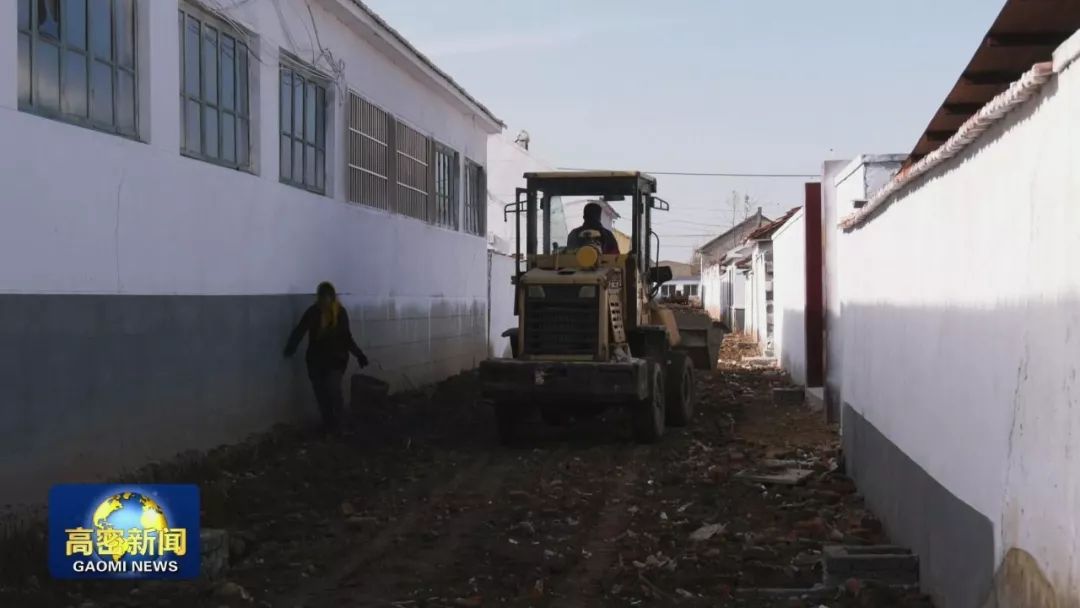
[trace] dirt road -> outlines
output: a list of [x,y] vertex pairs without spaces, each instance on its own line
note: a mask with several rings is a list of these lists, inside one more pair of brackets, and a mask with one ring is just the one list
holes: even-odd
[[[826,542],[883,543],[878,523],[864,511],[850,481],[830,471],[836,455],[836,436],[814,413],[771,405],[769,389],[783,382],[777,373],[728,366],[698,378],[698,412],[690,429],[670,431],[660,444],[642,447],[631,442],[628,423],[617,414],[560,428],[545,427],[538,421],[524,448],[506,449],[496,443],[490,408],[479,401],[472,376],[453,378],[432,394],[419,394],[357,413],[355,435],[331,441],[286,432],[215,453],[175,481],[199,480],[204,489],[204,525],[229,529],[232,566],[225,580],[212,584],[122,583],[65,586],[42,578],[18,589],[0,590],[0,606],[110,606],[425,607],[462,606],[930,606],[919,597],[896,597],[886,590],[863,585],[802,598],[753,595],[753,588],[810,588],[821,581],[820,550]],[[766,458],[799,459],[815,470],[804,486],[762,486],[733,478],[736,472]]]

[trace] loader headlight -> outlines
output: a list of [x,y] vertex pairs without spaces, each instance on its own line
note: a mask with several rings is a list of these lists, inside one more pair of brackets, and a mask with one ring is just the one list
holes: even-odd
[[545,291],[542,286],[533,285],[528,287],[527,294],[529,298],[541,299],[546,297]]
[[578,293],[578,297],[583,299],[588,298],[595,298],[596,296],[597,290],[595,285],[585,285],[580,288]]

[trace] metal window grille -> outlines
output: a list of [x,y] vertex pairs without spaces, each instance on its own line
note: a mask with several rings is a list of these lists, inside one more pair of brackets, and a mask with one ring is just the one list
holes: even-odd
[[487,196],[485,172],[482,166],[466,158],[464,209],[464,228],[467,233],[483,236],[486,232],[486,206]]
[[395,127],[396,159],[396,176],[395,209],[398,213],[423,220],[429,220],[431,216],[429,208],[429,154],[430,140],[418,131],[397,120]]
[[326,87],[318,81],[290,66],[284,64],[280,70],[280,178],[282,182],[319,193],[325,193],[326,113]]
[[134,0],[18,0],[17,13],[18,83],[18,105],[20,109],[55,119],[130,137],[137,136],[138,99],[135,26],[136,8]]
[[434,143],[434,175],[435,179],[434,200],[434,223],[455,229],[459,226],[459,159],[457,151],[438,143]]
[[185,155],[228,167],[242,169],[250,168],[249,64],[247,44],[243,33],[189,6],[182,5],[179,12],[181,80],[180,89],[182,137],[181,151]]
[[393,210],[390,184],[393,180],[391,175],[393,148],[391,139],[393,132],[393,118],[387,113],[354,93],[349,91],[348,142],[348,183],[347,194],[351,202],[370,206],[389,211]]

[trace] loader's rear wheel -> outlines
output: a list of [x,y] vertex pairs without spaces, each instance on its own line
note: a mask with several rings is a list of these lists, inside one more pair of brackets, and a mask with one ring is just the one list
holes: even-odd
[[555,406],[541,406],[540,411],[541,419],[548,425],[558,427],[565,426],[568,424],[569,418],[566,411]]
[[520,436],[520,429],[523,415],[520,404],[504,401],[496,401],[494,405],[496,425],[500,441],[503,445],[514,445],[518,440]]
[[669,353],[666,368],[667,389],[666,400],[666,422],[668,426],[679,427],[687,426],[691,421],[694,410],[694,388],[693,367],[687,354],[679,351],[673,351]]
[[649,363],[649,393],[646,398],[638,401],[633,405],[632,415],[633,419],[634,437],[639,443],[654,443],[662,437],[665,427],[665,392],[664,371],[662,365],[655,363]]

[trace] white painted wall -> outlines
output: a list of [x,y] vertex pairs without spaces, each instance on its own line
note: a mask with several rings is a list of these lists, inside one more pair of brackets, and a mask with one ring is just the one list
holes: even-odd
[[771,279],[768,275],[768,252],[771,245],[768,241],[757,241],[753,246],[752,263],[749,271],[746,276],[745,297],[746,332],[754,336],[765,354],[769,355],[772,351],[773,344],[768,330],[769,304],[767,294],[771,289]]
[[[429,316],[435,306],[464,307],[487,298],[484,239],[346,202],[345,145],[344,87],[332,93],[334,112],[327,127],[332,154],[327,163],[331,195],[315,195],[278,183],[278,55],[281,45],[301,57],[313,57],[302,22],[308,16],[304,1],[282,2],[290,24],[286,30],[271,3],[246,3],[229,14],[257,33],[261,63],[254,63],[253,91],[255,175],[223,168],[179,155],[177,2],[140,2],[144,38],[142,84],[151,103],[142,108],[141,143],[17,111],[15,37],[3,36],[0,48],[0,96],[0,183],[5,221],[0,222],[0,292],[189,295],[310,293],[320,279],[336,283],[363,336],[380,332],[369,324],[394,318],[396,307]],[[323,45],[346,63],[343,84],[478,163],[486,163],[487,132],[482,120],[449,100],[445,92],[405,71],[339,18],[337,0],[311,2]],[[0,29],[15,30],[15,3],[0,4]],[[389,337],[365,344],[377,352],[411,336]],[[389,367],[421,365],[417,360],[392,361],[391,352],[382,353]],[[298,43],[288,48],[288,36]]]
[[703,291],[703,306],[707,314],[714,320],[723,320],[726,297],[725,289],[722,285],[722,272],[719,264],[710,264],[701,268],[701,283]]
[[774,272],[773,276],[774,350],[781,367],[787,371],[795,383],[805,386],[807,373],[805,318],[806,298],[806,251],[804,210],[800,209],[772,234]]
[[509,339],[501,336],[504,331],[518,326],[518,319],[514,313],[515,296],[514,287],[511,282],[515,269],[513,257],[493,251],[489,251],[490,266],[489,319],[488,356],[502,358],[512,357]]
[[[475,162],[486,164],[488,135],[499,126],[432,75],[432,71],[393,51],[401,44],[372,31],[370,22],[350,0],[245,2],[228,13],[256,34],[259,60],[251,64],[254,173],[236,171],[180,156],[177,1],[140,0],[140,141],[134,141],[20,112],[17,108],[16,2],[0,3],[0,71],[0,294],[76,294],[180,296],[282,296],[311,293],[321,279],[336,283],[363,349],[383,366],[381,373],[397,387],[432,382],[473,366],[486,355],[487,262],[486,239],[346,202],[345,171],[345,91],[348,87]],[[90,476],[170,455],[169,450],[196,449],[235,439],[294,414],[279,403],[218,403],[209,398],[197,404],[207,412],[163,402],[128,411],[109,429],[123,437],[162,423],[175,431],[166,439],[115,443],[123,453],[101,451],[94,431],[66,443],[39,441],[53,453],[26,453],[0,468],[5,487],[14,474],[48,481],[55,472]],[[315,195],[278,182],[278,57],[283,48],[302,58],[312,58],[309,3],[324,47],[344,62],[344,78],[331,93],[333,110],[328,122],[328,196]],[[285,365],[277,348],[266,352],[297,394],[310,399],[300,357]],[[27,426],[48,434],[50,412],[19,412]],[[292,320],[282,319],[281,345]],[[84,470],[71,468],[86,454]],[[0,405],[16,410],[18,399]],[[280,19],[274,4],[280,4],[286,17]]]
[[[514,138],[503,133],[490,136],[488,140],[488,241],[497,252],[513,254],[515,250],[515,229],[513,216],[504,219],[505,206],[514,202],[516,189],[525,187],[524,172],[552,171],[554,167],[514,142]],[[565,244],[567,232],[567,221],[561,200],[556,200],[552,206],[552,240]],[[526,230],[522,215],[521,234],[524,242]]]
[[822,220],[823,273],[825,352],[824,360],[825,370],[825,396],[827,404],[827,417],[838,421],[842,403],[841,392],[841,312],[840,283],[843,275],[840,267],[839,244],[843,233],[838,225],[842,216],[839,212],[839,195],[837,182],[847,165],[848,161],[826,161],[823,166],[822,185]]
[[877,218],[842,238],[843,398],[953,494],[987,517],[995,525],[997,558],[1014,546],[1032,554],[1065,605],[1080,601],[1080,534],[1076,533],[1080,498],[1080,312],[1080,204],[1080,112],[1080,66],[1072,64],[1047,85],[1042,92],[990,129],[969,149],[905,188]]
[[712,264],[702,269],[701,280],[703,295],[703,306],[712,319],[723,321],[734,331],[742,330],[735,323],[735,310],[742,311],[746,303],[745,287],[746,283],[745,273],[736,269],[734,263],[723,266]]

